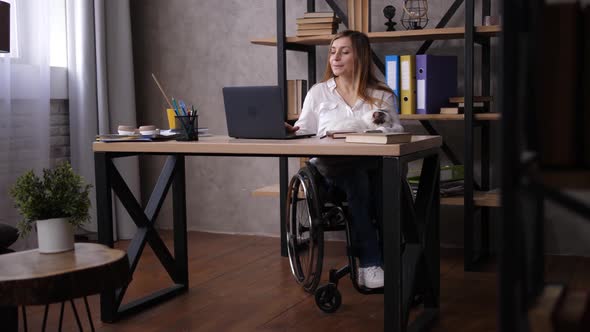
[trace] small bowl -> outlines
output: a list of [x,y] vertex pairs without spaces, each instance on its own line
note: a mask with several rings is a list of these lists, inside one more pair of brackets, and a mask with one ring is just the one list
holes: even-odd
[[140,126],[139,129],[140,134],[146,136],[159,134],[159,129],[155,128],[157,127],[153,125],[149,125],[145,126]]
[[121,135],[133,135],[135,134],[137,129],[135,127],[131,126],[119,125],[118,128],[118,133]]

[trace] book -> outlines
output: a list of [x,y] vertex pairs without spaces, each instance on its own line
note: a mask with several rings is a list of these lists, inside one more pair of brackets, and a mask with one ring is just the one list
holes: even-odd
[[160,135],[161,134],[147,135],[130,135],[108,134],[96,135],[96,141],[105,142],[149,142],[158,141],[173,140],[181,136],[180,134]]
[[435,114],[439,113],[441,107],[449,105],[448,98],[457,94],[457,56],[432,55],[426,54],[417,54],[416,59],[416,114]]
[[[456,107],[441,107],[440,110],[440,114],[464,114],[464,106],[460,106]],[[484,112],[484,108],[475,106],[473,108],[473,112],[476,113],[480,113]]]
[[440,114],[463,114],[464,112],[464,108],[462,107],[441,107],[440,110]]
[[316,23],[308,24],[310,23],[306,24],[297,24],[297,30],[303,30],[324,29],[332,29],[336,32],[338,25],[334,23]]
[[325,137],[329,137],[335,139],[342,139],[346,138],[347,134],[356,133],[356,131],[354,130],[329,130],[327,131],[326,132]]
[[462,195],[464,194],[464,180],[451,180],[443,181],[441,180],[439,184],[439,189],[441,197],[448,197]]
[[334,12],[305,12],[304,14],[304,18],[332,18],[336,17]]
[[385,66],[386,68],[385,73],[385,77],[386,83],[393,91],[396,104],[394,105],[396,113],[400,113],[400,77],[400,59],[399,55],[385,55]]
[[463,180],[464,178],[464,166],[462,165],[444,165],[446,166],[441,166],[440,171],[440,180],[441,182],[446,181],[450,181]]
[[396,144],[407,143],[411,141],[412,134],[408,133],[350,133],[346,135],[345,141],[349,143],[358,143],[381,144]]
[[296,21],[297,24],[318,23],[331,23],[333,24],[340,23],[340,21],[337,17],[335,18],[297,18]]
[[307,36],[326,35],[330,35],[335,33],[336,32],[332,29],[315,29],[311,30],[299,30],[296,32],[296,36]]
[[307,80],[296,79],[294,80],[287,80],[287,120],[297,120],[300,114],[307,90]]
[[369,1],[363,0],[347,0],[348,20],[348,28],[352,30],[356,30],[365,33],[369,32],[370,16]]
[[[473,96],[473,102],[479,102],[483,103],[485,102],[489,102],[493,101],[493,97],[491,96]],[[449,103],[464,103],[464,97],[462,96],[456,96],[454,97],[450,97],[449,99]]]
[[415,55],[402,55],[400,58],[400,86],[401,114],[416,114],[416,80],[415,59]]

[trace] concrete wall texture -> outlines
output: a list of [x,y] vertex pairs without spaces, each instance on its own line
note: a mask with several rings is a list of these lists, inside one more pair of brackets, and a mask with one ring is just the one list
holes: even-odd
[[[166,104],[151,77],[152,72],[156,75],[168,94],[200,107],[200,125],[208,127],[212,134],[227,134],[222,93],[223,86],[250,85],[277,85],[277,61],[276,48],[251,44],[250,39],[276,36],[276,2],[271,0],[248,1],[230,0],[205,0],[197,1],[175,0],[132,0],[131,5],[138,125],[153,124],[166,129]],[[279,236],[279,198],[252,197],[251,193],[254,189],[278,182],[278,158],[188,157],[186,161],[187,185],[188,228],[192,230]],[[441,212],[441,240],[448,246],[463,246],[463,222],[462,207],[442,207]],[[164,161],[163,157],[141,157],[142,199],[146,203]],[[428,53],[457,55],[459,67],[459,93],[463,92],[463,40],[434,41]],[[463,153],[463,122],[433,124],[461,159]],[[384,31],[386,19],[382,15],[383,7],[392,4],[398,9],[394,21],[399,22],[402,12],[401,1],[372,0],[371,5],[371,31]],[[287,79],[307,79],[307,58],[305,54],[289,51],[287,55]],[[422,42],[400,42],[374,45],[375,52],[382,58],[387,54],[415,54]],[[286,5],[286,35],[294,35],[296,28],[295,19],[302,16],[306,9],[306,0],[287,0]],[[453,0],[429,1],[429,27],[434,28]],[[572,245],[567,241],[550,241],[547,248],[554,252],[573,252],[590,254],[590,249]],[[171,205],[168,197],[156,222],[161,227],[170,229],[172,216]],[[317,51],[317,73],[320,80],[326,65],[327,46],[318,46]],[[462,5],[447,26],[463,26],[464,7]],[[417,122],[408,122],[403,125],[416,134],[425,132]],[[496,68],[497,40],[493,39],[492,71]],[[331,10],[323,1],[316,1],[316,11]],[[291,160],[290,173],[298,168],[297,160]],[[476,47],[475,68],[479,68],[479,48]],[[498,14],[498,4],[493,0],[491,13]],[[346,1],[340,0],[337,4],[346,11]],[[492,84],[492,96],[496,88],[494,74]],[[494,156],[491,163],[493,168],[499,159]],[[476,14],[476,24],[481,24],[480,14]],[[493,176],[493,183],[499,184],[498,176]],[[480,87],[476,76],[476,95]],[[476,13],[480,13],[479,4],[476,0]],[[493,130],[497,135],[498,127],[494,124]],[[480,138],[476,129],[476,144]],[[398,22],[397,29],[403,29]]]

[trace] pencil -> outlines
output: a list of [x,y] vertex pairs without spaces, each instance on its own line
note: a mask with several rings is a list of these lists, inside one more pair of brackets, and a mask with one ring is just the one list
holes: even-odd
[[163,89],[156,77],[155,74],[152,73],[152,76],[154,80],[162,94],[170,108],[173,108],[173,106]]

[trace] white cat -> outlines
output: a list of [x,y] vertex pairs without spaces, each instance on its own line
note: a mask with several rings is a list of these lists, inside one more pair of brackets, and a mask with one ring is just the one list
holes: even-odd
[[362,132],[368,130],[379,130],[386,132],[395,131],[392,117],[388,112],[380,110],[373,110],[375,111],[366,112],[360,119],[348,117],[344,119],[340,118],[328,123],[327,128],[328,131],[351,131]]

